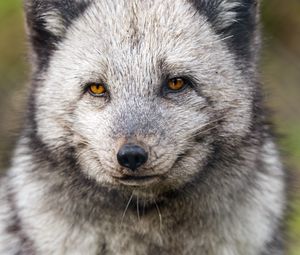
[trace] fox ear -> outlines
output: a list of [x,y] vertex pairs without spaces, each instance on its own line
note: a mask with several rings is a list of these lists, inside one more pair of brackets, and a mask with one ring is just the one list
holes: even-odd
[[35,60],[39,62],[39,66],[44,66],[55,49],[58,42],[62,40],[68,27],[72,22],[75,19],[83,12],[84,12],[88,5],[88,1],[84,0],[25,0],[24,7],[25,9],[29,38],[31,42]]
[[252,52],[251,47],[257,38],[257,27],[259,16],[259,4],[260,0],[191,0],[196,8],[204,15],[206,16],[208,21],[211,23],[214,30],[229,42],[231,49],[235,50],[239,57],[243,57],[246,58],[251,56]]

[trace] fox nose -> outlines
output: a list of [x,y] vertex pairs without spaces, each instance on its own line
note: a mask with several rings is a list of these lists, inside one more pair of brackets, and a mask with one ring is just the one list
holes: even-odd
[[146,151],[141,147],[137,145],[131,144],[127,144],[122,147],[121,148],[118,153],[117,156],[118,161],[121,166],[128,168],[133,171],[134,171],[139,167],[146,163],[148,159],[148,155]]

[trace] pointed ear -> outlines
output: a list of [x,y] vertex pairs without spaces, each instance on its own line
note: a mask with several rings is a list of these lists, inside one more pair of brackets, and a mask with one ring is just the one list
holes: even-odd
[[80,14],[84,12],[88,5],[88,1],[84,0],[25,0],[24,6],[25,10],[29,38],[31,43],[34,56],[34,61],[41,67],[47,65],[49,58],[59,42],[62,41],[68,27]]
[[214,30],[224,38],[228,42],[230,49],[235,51],[239,58],[241,57],[246,58],[250,58],[253,53],[253,48],[258,40],[258,32],[257,32],[259,17],[259,0],[191,0],[198,10],[207,17],[207,20],[211,23]]

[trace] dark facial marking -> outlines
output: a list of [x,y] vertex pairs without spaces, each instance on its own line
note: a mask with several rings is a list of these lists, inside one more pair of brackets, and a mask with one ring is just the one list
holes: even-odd
[[224,29],[219,29],[216,25],[220,19],[220,15],[223,15],[220,6],[224,1],[230,3],[234,1],[228,0],[189,0],[201,14],[206,16],[208,20],[212,25],[215,28],[216,32],[222,36],[222,38],[228,38],[226,41],[230,50],[232,49],[238,57],[241,57],[247,60],[251,57],[251,46],[253,42],[254,33],[256,28],[257,2],[256,0],[240,0],[240,5],[230,10],[238,14],[235,18],[236,22],[235,21],[229,26]]
[[51,55],[56,48],[58,43],[62,41],[64,37],[55,35],[50,31],[46,28],[47,20],[47,13],[53,12],[58,14],[62,19],[64,28],[67,29],[78,16],[82,14],[86,10],[89,5],[89,1],[75,2],[68,0],[43,0],[35,1],[31,0],[26,3],[27,24],[29,28],[29,32],[32,45],[34,50],[38,57],[38,66],[40,70],[46,68],[50,59]]

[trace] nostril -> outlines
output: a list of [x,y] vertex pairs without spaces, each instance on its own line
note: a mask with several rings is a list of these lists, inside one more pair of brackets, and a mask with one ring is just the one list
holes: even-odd
[[139,156],[135,156],[135,159],[134,159],[137,163],[138,164],[142,164],[143,159]]
[[144,164],[145,164],[148,159],[148,155],[146,151],[141,147],[137,145],[131,144],[125,144],[119,151],[117,155],[117,159],[120,165],[130,169],[134,171],[139,167]]

